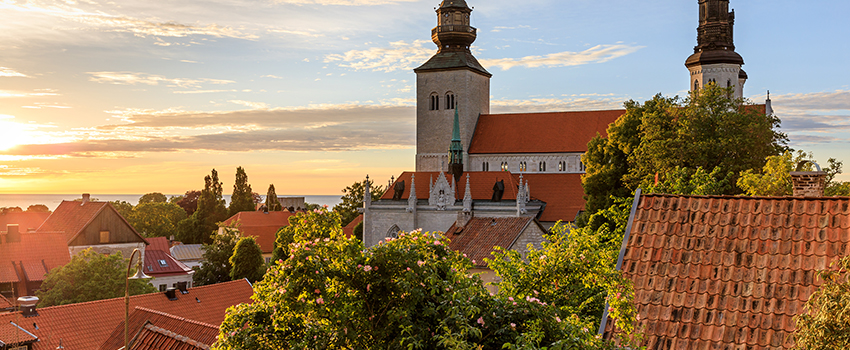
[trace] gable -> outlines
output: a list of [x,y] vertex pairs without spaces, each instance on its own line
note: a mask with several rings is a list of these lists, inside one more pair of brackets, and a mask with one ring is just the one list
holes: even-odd
[[449,247],[464,254],[478,267],[486,267],[487,265],[483,258],[493,258],[492,253],[495,247],[501,247],[505,249],[511,249],[526,229],[531,226],[534,219],[529,217],[509,217],[505,218],[473,217],[465,226],[459,227],[456,222],[445,234],[450,240]]

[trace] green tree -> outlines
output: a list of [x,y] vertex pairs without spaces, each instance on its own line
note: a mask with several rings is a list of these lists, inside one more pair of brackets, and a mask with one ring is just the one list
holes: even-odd
[[29,212],[50,212],[49,208],[45,205],[41,204],[36,204],[32,205],[29,205],[26,211]]
[[[625,102],[626,113],[609,127],[607,139],[599,137],[592,140],[582,158],[587,168],[586,174],[582,177],[587,201],[587,211],[591,214],[612,204],[611,196],[625,197],[624,193],[630,193],[643,184],[653,184],[657,174],[661,182],[678,171],[695,172],[697,168],[712,169],[711,173],[719,177],[709,182],[726,182],[735,185],[739,173],[748,169],[758,169],[764,165],[766,157],[779,154],[786,149],[787,136],[778,131],[779,119],[772,115],[766,116],[760,109],[741,99],[730,99],[731,89],[710,85],[684,99],[663,97],[658,95],[643,104],[633,101]],[[741,190],[730,184],[721,194],[737,194]]]
[[255,302],[230,308],[220,330],[216,349],[545,349],[600,349],[609,347],[602,340],[595,338],[594,326],[574,316],[562,317],[558,309],[534,296],[521,297],[489,294],[480,279],[469,272],[472,262],[450,249],[444,236],[416,231],[400,234],[399,239],[391,239],[365,250],[358,240],[344,237],[338,214],[319,211],[298,214],[293,224],[303,226],[295,230],[294,242],[285,249],[288,256],[269,269],[263,280],[255,284]]
[[203,252],[204,263],[199,267],[195,267],[195,272],[193,276],[194,285],[198,286],[230,281],[230,272],[232,268],[229,258],[233,255],[235,247],[241,237],[237,228],[229,226],[222,226],[222,229],[215,235],[212,244],[203,244]]
[[733,178],[733,174],[729,171],[726,175],[721,174],[721,167],[716,167],[709,173],[701,167],[694,169],[678,167],[678,166],[664,176],[663,180],[656,182],[645,181],[640,187],[646,189],[646,193],[660,193],[684,195],[716,195],[729,192],[732,188],[731,178]]
[[[122,256],[120,252],[110,255],[104,255],[96,252],[89,248],[73,256],[70,262],[63,266],[52,269],[45,277],[40,289],[36,294],[40,298],[39,307],[43,307],[84,302],[124,296],[127,261]],[[130,295],[152,293],[158,291],[147,280],[130,280]]]
[[233,255],[228,259],[232,267],[230,273],[231,280],[246,278],[252,283],[262,279],[266,269],[262,253],[262,249],[256,241],[254,237],[242,237],[237,243],[234,249]]
[[247,211],[254,211],[255,209],[252,193],[252,189],[248,181],[247,175],[242,167],[238,167],[236,171],[236,179],[234,185],[229,208],[229,216],[233,216],[240,212]]
[[127,218],[128,222],[140,233],[147,237],[166,237],[178,234],[178,226],[181,221],[187,218],[185,211],[179,206],[175,204],[166,202],[147,202],[135,206]]
[[[798,150],[797,152],[787,151],[780,155],[767,157],[765,166],[759,171],[751,169],[741,172],[737,184],[748,196],[789,196],[793,194],[792,182],[790,172],[795,171],[798,164],[803,161],[813,161],[813,154]],[[835,181],[836,176],[842,173],[843,162],[830,158],[828,162],[828,166],[822,169],[826,174],[827,187],[825,189],[825,196],[850,196],[850,183]],[[816,170],[811,164],[807,163],[803,170],[808,171]]]
[[282,206],[275,191],[274,185],[270,184],[266,195],[265,204],[268,211],[282,211]]
[[333,211],[339,213],[342,218],[342,222],[343,226],[347,225],[361,214],[357,210],[363,207],[363,203],[365,190],[366,181],[369,181],[371,195],[374,200],[376,200],[382,196],[385,191],[383,186],[376,186],[372,180],[363,180],[365,181],[356,182],[342,190],[343,194],[341,198],[341,203],[334,206]]
[[189,216],[193,215],[197,209],[198,205],[198,200],[200,197],[202,191],[193,190],[192,191],[188,191],[182,196],[171,197],[173,198],[171,199],[176,201],[175,203],[183,208]]
[[228,214],[223,194],[222,184],[219,180],[216,169],[212,169],[211,174],[205,177],[205,186],[199,197],[197,209],[193,215],[198,226],[194,232],[200,235],[200,240],[187,243],[203,243],[207,244],[211,243],[219,222],[226,220]]
[[850,257],[845,257],[832,263],[839,268],[819,271],[817,277],[823,282],[807,301],[805,310],[794,317],[796,325],[794,336],[796,349],[850,349],[850,308],[846,307],[850,304],[850,280],[848,280],[848,271],[850,271]]
[[148,193],[140,197],[138,204],[153,203],[165,203],[169,200],[167,198],[164,194],[157,192],[151,192],[153,193]]
[[108,202],[116,209],[121,216],[123,216],[126,220],[132,213],[134,206],[128,202],[124,201],[117,200],[115,201]]

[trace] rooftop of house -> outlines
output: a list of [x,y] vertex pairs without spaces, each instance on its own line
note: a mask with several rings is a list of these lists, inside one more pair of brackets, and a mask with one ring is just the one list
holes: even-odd
[[359,215],[351,222],[343,228],[343,232],[348,239],[354,235],[354,230],[358,224],[362,223],[363,219],[363,214]]
[[587,151],[587,142],[598,134],[605,136],[608,126],[625,113],[625,110],[604,110],[598,111],[531,113],[503,114],[480,115],[468,152],[470,154],[505,154],[528,153],[569,153],[573,152],[582,153]]
[[487,267],[484,258],[493,258],[494,247],[501,247],[505,249],[510,249],[523,232],[529,225],[538,224],[532,217],[505,217],[501,218],[473,217],[468,223],[461,228],[456,222],[446,233],[446,237],[450,239],[449,247],[466,255],[476,267]]
[[145,249],[146,251],[157,250],[165,252],[170,252],[170,244],[168,238],[164,237],[151,237],[146,239],[149,244]]
[[[724,347],[772,348],[793,346],[794,316],[804,312],[804,305],[821,282],[816,276],[816,271],[830,268],[833,261],[850,253],[850,197],[801,198],[797,197],[715,197],[660,195],[646,195],[640,197],[632,218],[631,228],[626,236],[618,265],[626,276],[634,282],[635,300],[645,334],[644,346],[653,349]],[[613,329],[613,322],[603,321],[607,338]]]
[[[38,316],[24,317],[19,311],[0,315],[0,324],[16,323],[39,339],[34,345],[33,350],[52,350],[57,348],[61,342],[66,349],[96,349],[105,342],[117,325],[124,321],[124,297],[97,301],[41,308],[37,309]],[[177,300],[171,301],[161,292],[130,297],[130,308],[142,307],[183,318],[213,325],[221,324],[224,319],[226,309],[234,305],[251,302],[252,286],[245,279],[187,289],[189,294],[177,293]],[[9,343],[7,339],[0,340]]]
[[7,226],[11,224],[18,225],[19,229],[19,232],[27,232],[34,231],[52,214],[49,212],[7,212],[7,213],[0,215],[0,231],[7,232]]
[[201,244],[179,244],[170,248],[171,255],[176,259],[184,261],[191,260],[199,260],[203,259],[203,250]]
[[289,225],[289,218],[297,214],[286,211],[275,211],[269,212],[257,211],[239,212],[238,213],[224,221],[224,225],[235,225],[244,237],[254,236],[264,253],[271,253],[274,248],[274,243],[277,231],[281,228]]
[[2,295],[0,295],[0,310],[14,307],[14,304],[5,297]]
[[112,210],[141,240],[146,242],[144,239],[109,202],[87,201],[62,201],[56,209],[44,222],[37,230],[37,232],[62,232],[66,234],[66,242],[71,242],[96,218],[98,214],[105,210]]
[[162,277],[169,276],[190,274],[193,270],[181,262],[173,258],[170,254],[168,250],[146,250],[144,256],[144,273],[152,276],[153,277]]
[[35,281],[42,281],[46,273],[51,269],[67,264],[70,260],[70,255],[65,239],[65,235],[61,233],[20,233],[20,242],[5,242],[0,245],[0,283],[14,283],[22,280]]
[[[131,341],[130,349],[180,349],[209,348],[216,340],[219,333],[219,326],[197,321],[142,307],[135,307],[129,318],[129,325]],[[122,319],[99,349],[104,350],[115,350],[124,346],[124,323]]]

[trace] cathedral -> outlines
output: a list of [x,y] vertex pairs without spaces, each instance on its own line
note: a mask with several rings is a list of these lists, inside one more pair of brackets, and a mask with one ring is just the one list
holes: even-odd
[[[498,114],[490,114],[490,80],[492,76],[471,53],[470,48],[477,36],[477,29],[470,25],[472,10],[464,0],[444,0],[436,11],[438,25],[431,30],[431,38],[438,48],[437,53],[416,70],[416,170],[399,175],[381,198],[370,198],[368,189],[364,201],[363,238],[366,246],[371,246],[402,231],[418,230],[446,232],[450,239],[474,246],[478,240],[490,251],[494,240],[503,241],[502,247],[522,250],[526,243],[541,242],[543,233],[559,221],[572,222],[584,207],[581,177],[585,169],[580,157],[587,151],[587,143],[598,133],[605,137],[608,126],[623,114],[626,110]],[[742,70],[743,59],[735,50],[733,39],[734,12],[729,12],[729,0],[699,0],[699,20],[697,45],[685,64],[690,74],[690,90],[697,90],[710,83],[734,88],[736,97],[742,97],[747,74]],[[770,113],[769,100],[766,109]]]

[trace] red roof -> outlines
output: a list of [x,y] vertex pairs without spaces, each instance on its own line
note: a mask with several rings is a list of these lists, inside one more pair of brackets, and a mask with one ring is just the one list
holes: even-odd
[[[9,282],[18,282],[21,278],[25,277],[32,281],[41,281],[47,271],[56,267],[63,266],[70,261],[70,254],[65,239],[65,235],[60,233],[21,233],[21,242],[15,242],[0,244],[0,283]],[[20,267],[23,262],[23,271]]]
[[25,320],[11,320],[11,322],[5,322],[0,325],[0,347],[7,350],[7,347],[12,350],[12,345],[19,345],[25,343],[33,343],[38,339],[17,324],[27,323]]
[[[466,174],[470,174],[470,187],[473,200],[491,200],[493,193],[493,187],[496,182],[504,180],[505,190],[502,200],[516,200],[516,196],[518,184],[518,175],[515,176],[509,172],[465,172],[461,180],[457,185],[456,195],[457,199],[462,199],[464,195],[466,186]],[[430,191],[429,180],[432,184],[440,174],[439,172],[403,172],[395,182],[405,181],[405,188],[401,198],[407,200],[410,194],[411,180],[411,176],[415,174],[416,199],[429,199],[430,195]],[[388,190],[380,199],[385,200],[393,200],[394,191]],[[453,178],[448,174],[446,176],[450,183]]]
[[363,219],[363,215],[362,214],[358,216],[354,219],[354,220],[343,228],[343,233],[344,233],[346,237],[351,238],[354,234],[354,230],[358,224],[362,223]]
[[82,232],[97,216],[102,210],[113,210],[124,222],[142,241],[146,241],[126,220],[109,202],[99,202],[63,201],[56,209],[37,230],[39,232],[64,232],[66,235],[66,242],[70,242],[74,240],[78,234]]
[[[96,349],[105,342],[117,325],[123,321],[125,309],[123,297],[111,299],[43,308],[37,309],[38,316],[26,318],[26,322],[19,325],[38,337],[39,341],[33,345],[35,350],[55,350],[60,342],[67,349]],[[245,279],[187,289],[189,294],[176,293],[178,300],[171,301],[162,293],[155,293],[130,297],[130,308],[140,306],[172,315],[213,325],[222,323],[227,308],[238,304],[251,302],[252,287]],[[23,319],[19,311],[0,315],[0,324],[6,324],[12,321]]]
[[19,232],[26,232],[35,230],[52,214],[48,212],[8,212],[8,213],[0,215],[0,231],[6,232],[7,225],[16,224],[19,226]]
[[469,154],[498,154],[586,152],[587,143],[598,133],[605,138],[608,126],[625,113],[625,110],[596,111],[507,114],[480,115],[469,149]]
[[[160,344],[157,349],[193,349],[182,347],[192,342],[178,340],[176,336],[187,338],[206,345],[212,345],[219,333],[219,326],[201,322],[142,307],[136,307],[130,315],[129,322],[130,335],[132,339],[135,333],[139,333],[133,345],[131,345],[131,349],[148,349],[150,345]],[[115,350],[124,346],[124,324],[123,320],[116,326],[107,340],[100,346],[100,350]],[[146,326],[153,326],[159,329],[147,328],[150,333],[142,335]],[[157,339],[163,343],[151,343],[152,339]]]
[[[633,281],[640,326],[645,328],[645,340],[641,345],[649,349],[746,348],[750,349],[785,348],[793,346],[794,316],[805,312],[804,304],[822,282],[816,277],[816,271],[830,268],[830,263],[850,253],[850,197],[803,198],[783,197],[719,197],[648,195],[640,198],[626,244],[621,266],[624,275]],[[614,322],[605,323],[608,337]]]
[[151,237],[146,239],[149,244],[145,249],[145,251],[157,250],[165,252],[170,252],[170,245],[168,239],[164,237]]
[[445,233],[450,240],[449,247],[456,251],[463,253],[479,267],[487,267],[484,258],[493,258],[492,253],[497,246],[506,249],[510,249],[528,225],[533,223],[534,219],[530,217],[505,217],[499,218],[473,217],[461,230],[456,223]]
[[144,273],[150,275],[153,277],[160,277],[178,275],[189,274],[192,270],[191,268],[173,258],[167,251],[155,250],[146,250],[144,256]]
[[174,350],[207,350],[211,349],[208,345],[164,328],[158,327],[148,323],[134,336],[129,347],[132,350],[161,350],[165,349]]
[[0,309],[4,309],[13,307],[14,305],[6,298],[2,295],[0,295]]
[[275,211],[271,212],[253,211],[247,211],[238,213],[224,221],[224,225],[231,225],[235,223],[244,237],[252,236],[256,237],[256,241],[261,247],[264,253],[272,253],[277,231],[281,228],[289,225],[289,217],[297,214],[286,211]]

